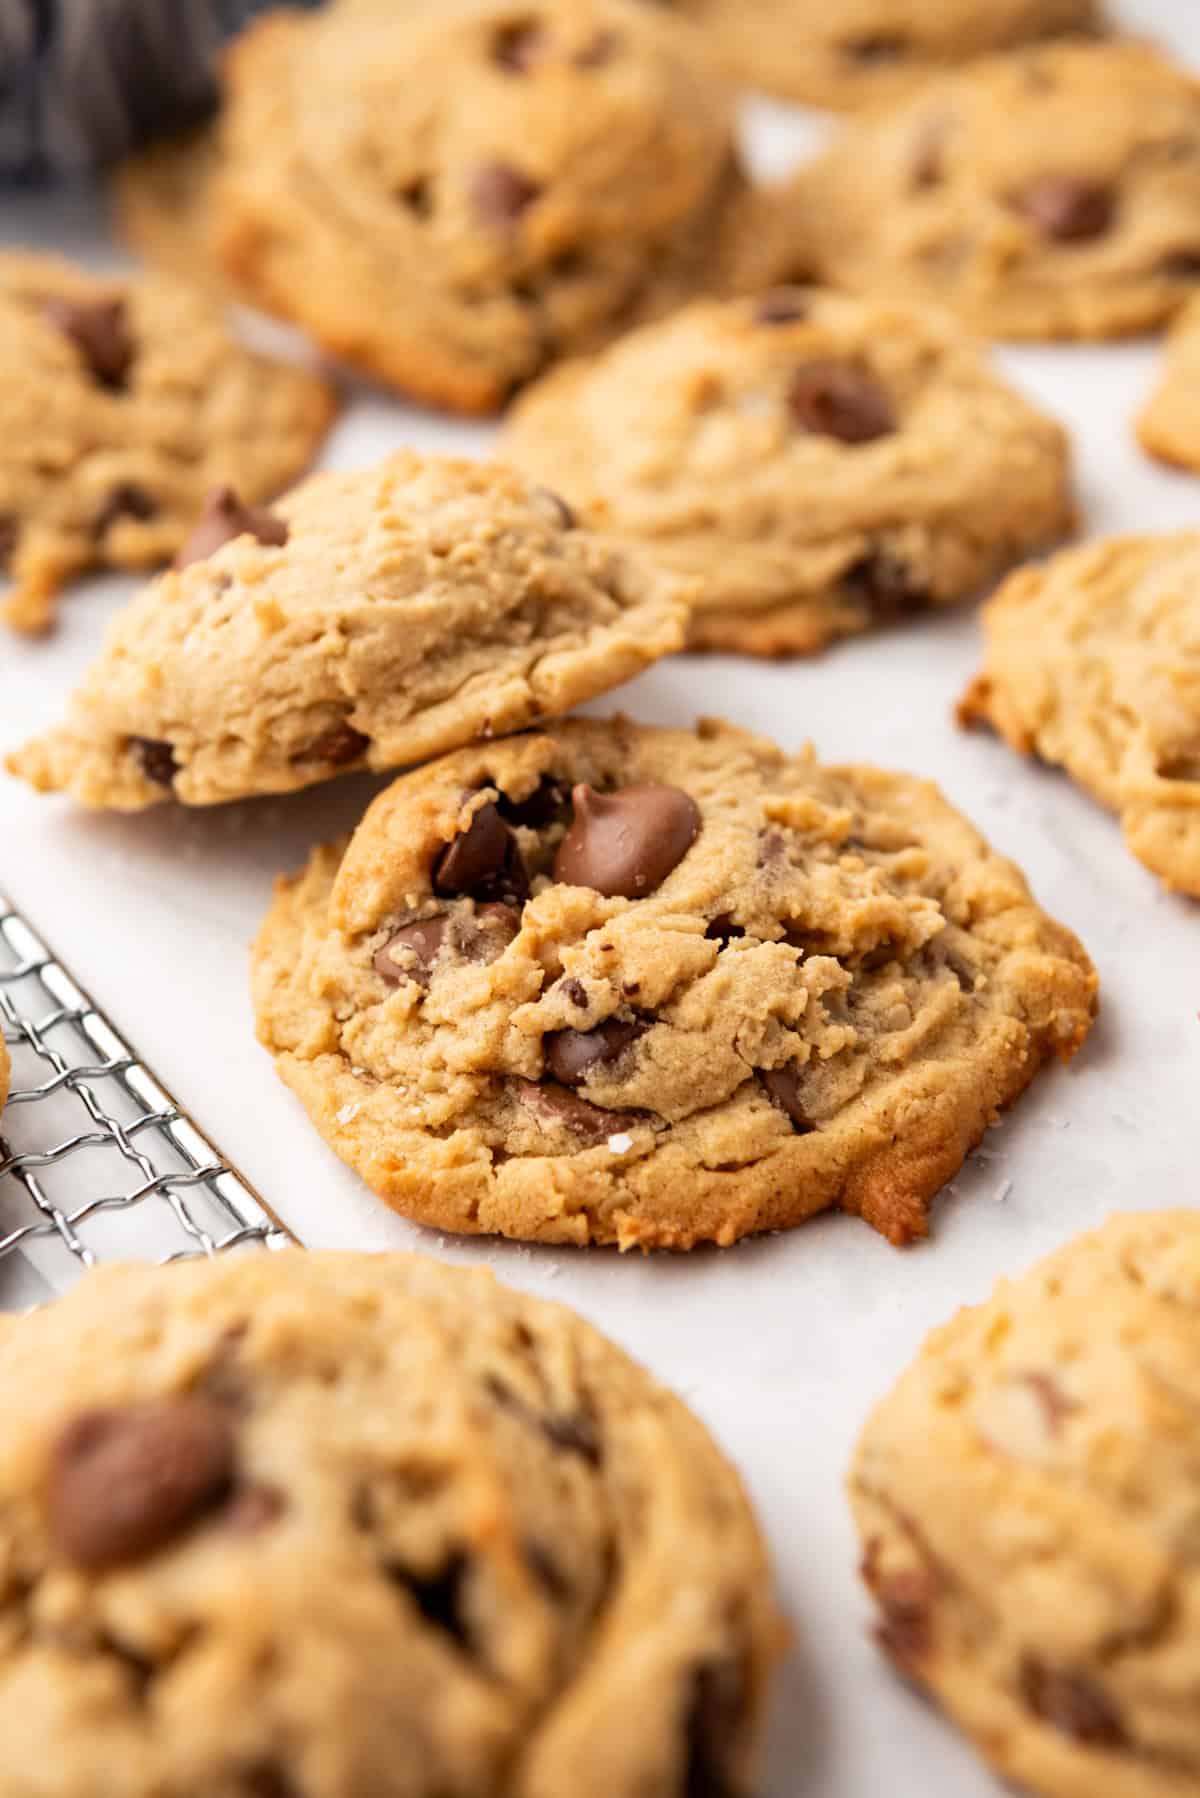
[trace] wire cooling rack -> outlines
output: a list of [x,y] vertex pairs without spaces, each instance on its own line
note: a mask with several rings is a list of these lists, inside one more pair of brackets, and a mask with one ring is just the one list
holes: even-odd
[[0,1020],[13,1065],[8,1103],[0,1117],[0,1309],[12,1309],[67,1288],[87,1268],[104,1260],[190,1259],[251,1246],[279,1249],[292,1240],[261,1198],[226,1161],[11,904],[0,893]]

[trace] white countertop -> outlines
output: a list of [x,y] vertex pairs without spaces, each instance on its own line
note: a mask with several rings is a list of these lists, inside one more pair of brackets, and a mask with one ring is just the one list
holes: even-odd
[[[811,737],[826,758],[876,761],[930,775],[1028,874],[1043,905],[1079,933],[1103,976],[1103,1016],[1076,1064],[1044,1076],[937,1203],[928,1245],[898,1253],[857,1220],[825,1217],[788,1235],[676,1259],[559,1252],[433,1236],[392,1217],[324,1147],[254,1041],[246,957],[277,871],[300,864],[310,843],[352,826],[378,782],[352,778],[285,801],[253,802],[198,815],[167,807],[135,819],[86,815],[0,779],[0,881],[219,1144],[308,1245],[417,1248],[447,1259],[486,1263],[518,1286],[577,1306],[674,1386],[704,1417],[743,1470],[768,1526],[797,1647],[781,1678],[763,1798],[994,1798],[1000,1789],[948,1727],[890,1676],[870,1644],[841,1482],[858,1426],[930,1327],[1045,1251],[1114,1210],[1196,1200],[1200,1098],[1200,906],[1168,897],[1123,848],[1117,824],[1063,777],[1019,763],[998,741],[957,731],[950,713],[979,656],[976,620],[967,609],[796,664],[765,665],[729,658],[671,660],[621,692],[617,704],[645,721],[681,723],[714,711],[796,747]],[[1090,532],[1194,525],[1200,515],[1200,479],[1157,470],[1137,450],[1129,425],[1157,361],[1153,345],[1005,351],[1009,373],[1074,429],[1083,504]],[[0,745],[11,746],[52,719],[133,582],[97,580],[67,597],[58,634],[44,643],[0,642]],[[348,409],[328,446],[327,463],[352,467],[398,445],[486,452],[490,433],[363,394]],[[95,201],[0,199],[0,240],[41,243],[97,260],[113,254]],[[1185,0],[1131,0],[1125,16],[1200,60],[1200,12]],[[779,107],[752,109],[751,137],[763,165],[786,167],[806,129]]]

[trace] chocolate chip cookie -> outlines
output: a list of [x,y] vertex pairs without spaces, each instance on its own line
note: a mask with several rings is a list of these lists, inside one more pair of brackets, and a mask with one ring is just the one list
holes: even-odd
[[1200,297],[1188,305],[1176,320],[1168,339],[1162,369],[1153,392],[1137,419],[1137,437],[1147,453],[1166,463],[1200,473]]
[[0,1710],[6,1792],[95,1798],[98,1766],[115,1798],[500,1798],[674,1798],[683,1792],[748,1797],[767,1681],[779,1641],[764,1547],[739,1479],[694,1417],[619,1350],[569,1311],[509,1292],[485,1272],[456,1270],[415,1257],[289,1252],[183,1266],[109,1269],[89,1275],[70,1297],[20,1322],[0,1322],[0,1565],[4,1565],[6,1626],[0,1641]]
[[873,1415],[859,1446],[849,1489],[865,1552],[863,1572],[879,1610],[879,1641],[905,1675],[933,1696],[1003,1776],[1022,1791],[1057,1798],[1094,1793],[1119,1798],[1180,1798],[1200,1787],[1200,1580],[1197,1568],[1196,1416],[1200,1407],[1200,1213],[1179,1211],[1112,1217],[932,1334],[915,1362]]
[[719,278],[722,236],[744,187],[734,154],[732,98],[710,65],[692,28],[634,0],[558,0],[554,6],[471,0],[468,4],[389,11],[272,14],[241,37],[230,55],[214,214],[217,246],[233,279],[369,374],[429,403],[465,412],[494,411],[513,389],[565,352],[585,347]]
[[794,99],[842,109],[894,100],[944,67],[993,51],[1099,27],[1100,12],[1093,0],[831,0],[817,7],[808,0],[666,0],[677,11],[701,24],[725,66],[744,82]]
[[552,478],[585,515],[641,542],[657,561],[701,582],[690,633],[693,645],[769,655],[813,651],[834,639],[961,599],[1034,550],[1064,536],[1073,522],[1067,435],[1008,386],[950,316],[920,308],[805,289],[782,289],[750,301],[700,302],[623,340],[593,360],[568,363],[534,386],[518,404],[502,438],[502,453],[537,479]]
[[983,612],[985,651],[983,669],[960,704],[961,721],[991,725],[1018,751],[1064,768],[1103,804],[1118,814],[1129,849],[1171,888],[1200,897],[1200,532],[1126,538],[1094,543],[1013,575]]
[[689,589],[685,582],[645,565],[627,548],[579,527],[565,501],[501,467],[400,453],[365,471],[315,475],[273,508],[248,507],[230,490],[216,492],[176,564],[115,620],[102,655],[74,697],[65,724],[11,756],[7,765],[42,791],[67,791],[84,804],[132,812],[173,797],[192,806],[298,789],[354,768],[388,769],[561,713],[629,678],[681,643]]
[[14,585],[1,613],[20,631],[38,632],[51,625],[58,589],[91,567],[142,569],[167,562],[187,537],[207,491],[220,481],[234,481],[247,499],[258,502],[279,491],[308,464],[332,419],[335,401],[329,385],[310,372],[248,351],[229,336],[220,307],[202,292],[164,277],[95,277],[51,257],[6,252],[0,260],[0,542]]
[[1076,1050],[1092,1018],[1096,979],[1080,944],[1036,907],[1023,880],[927,782],[863,767],[828,768],[712,721],[689,733],[616,722],[570,721],[547,733],[469,749],[403,776],[372,805],[351,841],[318,850],[300,877],[281,882],[254,954],[254,988],[260,1036],[327,1142],[394,1208],[437,1228],[579,1244],[681,1249],[793,1225],[832,1205],[863,1216],[898,1245],[924,1234],[930,1200],[1046,1059]]
[[1057,45],[1033,52],[983,59],[966,71],[926,85],[912,100],[848,126],[826,154],[799,176],[792,195],[796,261],[837,285],[951,304],[977,328],[1011,338],[1110,338],[1158,326],[1195,293],[1200,282],[1200,82],[1145,45],[1131,43]]

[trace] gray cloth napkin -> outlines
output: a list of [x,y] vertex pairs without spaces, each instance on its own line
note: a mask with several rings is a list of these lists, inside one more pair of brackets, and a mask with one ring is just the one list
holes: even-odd
[[[183,128],[198,119],[216,101],[214,66],[217,49],[256,13],[266,10],[271,0],[0,0],[0,180],[33,180],[107,163],[148,138]],[[291,5],[312,5],[318,0],[290,0]]]

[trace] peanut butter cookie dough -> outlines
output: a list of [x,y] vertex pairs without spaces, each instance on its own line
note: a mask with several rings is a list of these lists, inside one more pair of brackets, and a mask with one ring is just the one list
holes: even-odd
[[977,329],[1009,338],[1112,338],[1156,327],[1196,293],[1200,277],[1200,82],[1146,45],[1116,43],[1066,45],[989,59],[924,87],[910,100],[846,128],[825,155],[798,176],[791,194],[796,265],[854,291],[880,291],[889,299],[924,297],[955,308]]
[[965,598],[1022,557],[1067,535],[1074,520],[1067,435],[1000,379],[985,354],[948,314],[807,289],[781,289],[750,300],[698,303],[621,341],[592,360],[566,363],[520,399],[501,441],[501,452],[536,479],[552,479],[588,519],[638,541],[655,560],[700,582],[689,639],[698,647],[771,655],[814,651],[835,639]]
[[299,322],[322,344],[417,399],[467,413],[496,410],[512,390],[566,352],[582,349],[720,279],[723,239],[744,189],[734,150],[732,96],[713,69],[693,28],[635,0],[560,0],[552,7],[514,7],[510,0],[464,0],[381,20],[377,10],[334,7],[308,17],[280,11],[250,28],[230,52],[213,216],[217,246],[231,276],[269,308]]
[[721,60],[735,76],[751,85],[798,100],[836,108],[852,108],[892,101],[945,67],[991,52],[1071,33],[1096,30],[1101,12],[1093,0],[828,0],[820,6],[809,0],[666,0],[675,10],[701,24]]
[[0,1562],[5,1570],[5,1628],[0,1645],[0,1714],[6,1798],[95,1798],[98,1767],[113,1798],[610,1798],[676,1798],[683,1792],[750,1798],[767,1679],[779,1640],[763,1543],[737,1475],[685,1407],[576,1315],[503,1288],[489,1275],[411,1257],[289,1252],[183,1266],[122,1268],[91,1273],[69,1297],[20,1321],[0,1321]]
[[617,722],[568,722],[547,733],[469,749],[402,777],[372,805],[351,841],[317,851],[300,877],[281,882],[254,954],[254,989],[260,1036],[327,1142],[396,1210],[441,1229],[580,1244],[682,1249],[793,1225],[832,1205],[863,1216],[898,1245],[924,1234],[931,1199],[1047,1058],[1072,1055],[1093,1018],[1096,976],[1075,937],[1038,910],[1019,871],[994,853],[930,783],[869,768],[828,768],[715,722],[688,733]]
[[864,1548],[864,1575],[880,1611],[879,1639],[904,1673],[934,1697],[1007,1781],[1046,1798],[1182,1798],[1200,1788],[1200,1580],[1197,1570],[1196,1418],[1200,1403],[1200,1212],[1179,1211],[1113,1217],[934,1333],[865,1429],[851,1479],[851,1496]]
[[487,736],[517,730],[609,690],[681,644],[688,592],[687,583],[643,565],[634,552],[579,527],[565,502],[502,468],[400,452],[370,470],[316,475],[271,509],[245,508],[231,492],[217,494],[173,571],[151,586],[114,622],[103,653],[74,698],[63,726],[11,755],[8,766],[43,791],[65,791],[89,806],[134,811],[173,797],[192,806],[295,790],[355,768],[390,769]]
[[52,257],[8,251],[0,258],[0,542],[14,584],[1,613],[16,629],[39,633],[53,622],[55,597],[64,584],[91,568],[143,569],[167,562],[188,536],[208,490],[229,480],[252,502],[275,494],[309,464],[331,421],[336,401],[329,385],[308,371],[252,353],[230,338],[219,306],[203,292],[162,276],[94,276]]
[[1171,888],[1200,897],[1200,533],[1126,537],[1094,543],[1013,575],[984,610],[984,667],[959,706],[961,721],[991,725],[1017,750],[1065,768],[1079,783],[1119,816],[1128,847]]

